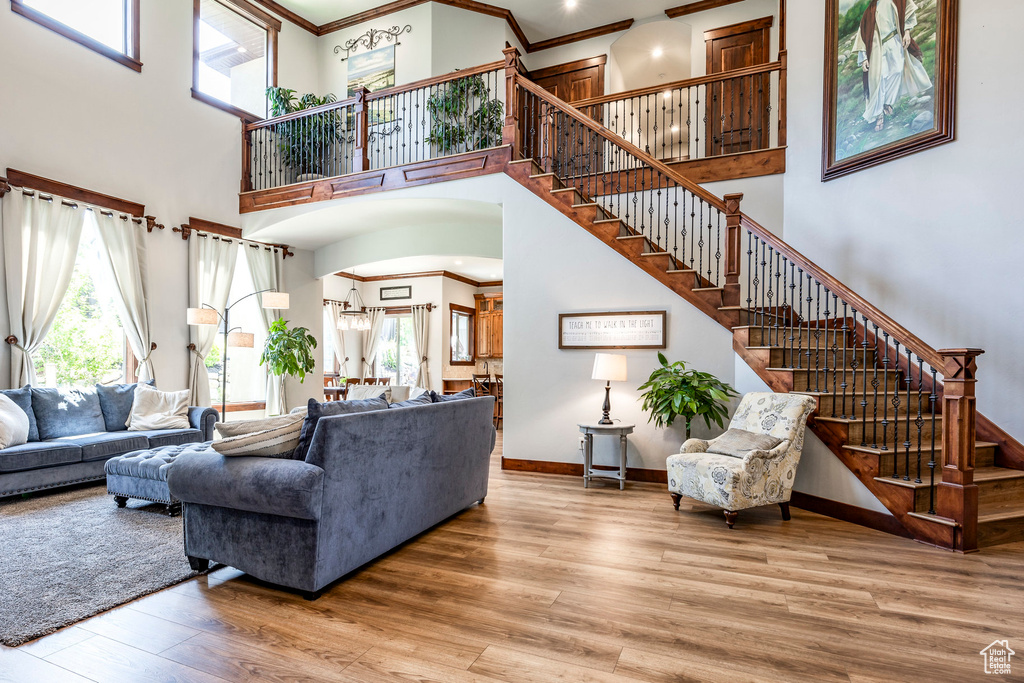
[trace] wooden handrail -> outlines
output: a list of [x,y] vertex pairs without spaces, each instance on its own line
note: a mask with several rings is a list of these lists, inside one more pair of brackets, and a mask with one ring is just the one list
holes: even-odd
[[384,98],[427,87],[476,75],[490,71],[499,71],[504,69],[505,65],[504,59],[498,61],[460,70],[434,77],[417,81],[407,84],[373,92],[367,96],[367,101]]
[[245,124],[244,130],[248,132],[254,130],[285,122],[350,106],[356,105],[359,100],[358,96],[339,101],[330,103],[278,116],[260,120],[252,123]]
[[745,214],[741,214],[741,225],[747,229],[799,267],[807,274],[811,275],[827,289],[890,335],[894,339],[913,352],[933,368],[942,373],[945,363],[940,354],[934,349],[865,299],[791,246],[776,236]]
[[638,147],[587,116],[578,111],[574,107],[523,76],[519,74],[517,81],[521,87],[554,107],[583,126],[592,130],[608,141],[636,157],[645,164],[684,188],[692,194],[720,211],[725,211],[725,204],[722,200],[679,173],[644,152]]
[[691,87],[778,71],[782,70],[782,61],[777,61],[769,63],[698,77],[676,81],[669,83],[591,98],[574,102],[573,106],[581,108],[652,94],[657,94],[672,90]]

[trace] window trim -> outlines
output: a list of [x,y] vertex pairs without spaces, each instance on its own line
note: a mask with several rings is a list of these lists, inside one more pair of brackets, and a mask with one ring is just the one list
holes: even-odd
[[[473,307],[464,306],[450,302],[449,323],[449,337],[448,341],[449,353],[449,366],[475,366],[476,362],[476,351],[475,347],[476,329],[476,309]],[[453,358],[451,345],[453,317],[456,312],[468,315],[470,319],[469,329],[470,355],[470,361],[458,361]]]
[[140,60],[140,0],[123,0],[127,13],[125,42],[126,52],[121,52],[77,30],[34,8],[25,5],[22,0],[11,0],[11,10],[16,13],[62,36],[135,71],[141,73],[143,64]]
[[[401,385],[401,358],[402,354],[401,319],[406,318],[411,318],[412,307],[396,307],[398,308],[386,309],[385,318],[393,318],[396,322],[396,359],[399,365],[394,380],[396,385]],[[380,361],[380,352],[378,348],[378,352],[373,361],[371,369],[374,377],[379,377],[386,376],[381,370],[379,365]]]
[[[283,23],[246,0],[215,0],[252,22],[267,30],[267,81],[270,87],[276,87],[278,83],[278,36]],[[198,86],[199,66],[199,25],[201,0],[193,0],[193,44],[191,97],[197,100],[226,112],[248,123],[264,120],[265,116],[258,115],[234,106],[199,90]]]

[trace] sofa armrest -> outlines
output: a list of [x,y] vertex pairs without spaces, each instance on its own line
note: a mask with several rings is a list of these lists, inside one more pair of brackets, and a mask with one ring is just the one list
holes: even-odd
[[172,496],[186,504],[198,504],[301,519],[319,519],[321,512],[324,472],[321,468],[297,460],[262,457],[228,457],[211,450],[183,453],[168,470],[168,486]]
[[201,430],[203,437],[203,441],[209,441],[213,439],[214,429],[214,425],[219,420],[219,415],[215,409],[207,407],[189,407],[188,411],[189,415],[189,421],[192,428]]
[[692,438],[685,441],[682,445],[679,452],[682,453],[703,453],[707,452],[709,445],[709,441]]
[[745,464],[755,459],[759,459],[771,460],[785,456],[789,450],[791,442],[787,438],[770,450],[751,450],[743,458]]

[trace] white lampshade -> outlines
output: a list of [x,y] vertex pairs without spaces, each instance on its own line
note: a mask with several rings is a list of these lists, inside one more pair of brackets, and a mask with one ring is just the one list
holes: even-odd
[[187,308],[187,325],[217,325],[219,321],[218,313],[213,309],[209,308]]
[[596,353],[593,370],[592,379],[607,381],[627,381],[627,372],[626,355],[618,354]]
[[289,298],[289,294],[284,292],[265,292],[261,295],[262,299],[262,307],[266,309],[288,309],[290,303]]
[[254,335],[255,334],[235,331],[228,334],[228,346],[236,348],[254,348]]

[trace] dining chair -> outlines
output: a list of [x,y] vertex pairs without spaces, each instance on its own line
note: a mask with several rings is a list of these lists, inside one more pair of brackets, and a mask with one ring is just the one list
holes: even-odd
[[503,425],[503,375],[499,374],[494,374],[494,394],[496,399],[495,406],[495,410],[494,423],[495,429],[501,429]]
[[472,374],[472,386],[477,397],[490,395],[490,374]]

